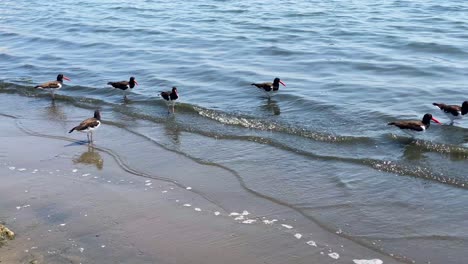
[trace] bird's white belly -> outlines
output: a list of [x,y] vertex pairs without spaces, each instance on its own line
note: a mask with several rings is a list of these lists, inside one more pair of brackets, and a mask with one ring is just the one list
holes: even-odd
[[458,116],[455,116],[450,113],[448,113],[444,112],[447,117],[451,120],[453,121],[454,120],[459,120],[463,118],[463,115],[462,117],[461,112],[458,112]]

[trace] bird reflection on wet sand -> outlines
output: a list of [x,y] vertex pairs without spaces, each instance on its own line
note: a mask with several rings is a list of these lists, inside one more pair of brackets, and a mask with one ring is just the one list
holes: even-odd
[[99,153],[93,146],[89,145],[88,146],[88,150],[80,155],[79,157],[73,159],[73,163],[75,164],[80,163],[90,165],[95,165],[97,169],[102,170],[103,168],[103,163],[104,163],[103,159]]
[[275,100],[268,98],[268,99],[265,104],[262,105],[261,108],[264,109],[269,112],[273,113],[275,115],[280,115],[281,111],[281,110],[279,106]]

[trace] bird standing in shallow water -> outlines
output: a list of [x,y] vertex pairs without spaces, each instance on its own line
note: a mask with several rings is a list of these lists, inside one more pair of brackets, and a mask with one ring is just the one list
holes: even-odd
[[454,105],[448,105],[441,103],[433,103],[434,106],[436,106],[447,115],[451,122],[450,124],[453,125],[454,121],[458,119],[462,119],[464,115],[468,114],[468,101],[463,101],[462,106]]
[[160,92],[160,96],[165,100],[168,107],[168,115],[170,112],[170,106],[172,106],[172,113],[174,113],[174,110],[175,102],[179,97],[178,92],[176,87],[174,86],[171,91]]
[[404,132],[412,136],[414,136],[413,134],[409,133],[408,132],[408,131],[417,132],[422,132],[429,128],[431,120],[432,121],[436,123],[441,124],[438,120],[434,118],[431,114],[427,113],[428,114],[425,114],[422,120],[404,120],[394,121],[387,124],[389,125],[393,125],[399,128]]
[[62,88],[63,82],[64,79],[68,81],[72,81],[70,79],[62,74],[58,74],[57,77],[56,81],[52,81],[46,82],[42,84],[36,86],[33,88],[40,89],[48,89],[51,94],[53,101],[55,98],[54,92]]
[[89,118],[83,121],[77,126],[73,128],[68,132],[71,133],[76,130],[82,132],[87,133],[88,144],[93,142],[93,131],[97,129],[101,124],[101,117],[100,112],[99,110],[95,110],[93,118]]
[[135,79],[135,77],[131,76],[133,77],[130,77],[129,81],[111,82],[106,83],[109,85],[110,85],[115,88],[120,89],[122,90],[124,95],[124,99],[127,99],[127,92],[135,87],[135,85],[138,85],[138,83]]
[[286,84],[279,79],[281,78],[275,78],[273,82],[255,83],[250,84],[254,86],[255,86],[260,89],[261,89],[270,97],[276,92],[279,90],[279,84],[281,84],[286,87]]

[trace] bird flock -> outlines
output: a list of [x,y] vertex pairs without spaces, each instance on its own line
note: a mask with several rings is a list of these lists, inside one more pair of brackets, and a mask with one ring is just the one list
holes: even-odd
[[[428,113],[426,113],[421,120],[398,120],[387,123],[389,125],[396,126],[404,132],[412,136],[416,135],[413,133],[423,132],[429,128],[431,121],[440,124],[442,123]],[[445,113],[450,120],[450,125],[453,125],[455,121],[461,119],[468,114],[468,101],[464,101],[461,106],[459,105],[449,105],[442,103],[433,103],[434,106],[438,107],[441,111]],[[87,133],[88,144],[93,142],[93,131],[97,129],[101,124],[101,115],[99,110],[94,111],[94,117],[82,121],[79,125],[72,128],[69,132],[78,131]],[[59,73],[56,80],[43,83],[34,87],[35,88],[49,91],[53,100],[55,99],[55,92],[63,87],[63,80],[71,81],[71,79]],[[269,98],[279,91],[279,85],[287,86],[280,78],[275,78],[272,82],[254,83],[250,84],[264,91]],[[172,87],[171,91],[160,91],[159,96],[166,101],[168,109],[168,114],[174,113],[175,103],[179,96],[177,87]],[[127,95],[138,83],[133,75],[128,81],[108,82],[107,84],[114,88],[122,90],[125,101],[127,99]]]

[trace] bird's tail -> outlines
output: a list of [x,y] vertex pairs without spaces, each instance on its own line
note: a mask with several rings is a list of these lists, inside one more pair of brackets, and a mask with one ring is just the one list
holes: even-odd
[[438,103],[433,103],[433,105],[438,107],[441,108],[442,104]]
[[75,127],[71,129],[68,133],[72,133],[77,127]]
[[395,125],[395,122],[390,122],[386,125]]
[[34,87],[35,89],[42,88],[40,85],[38,85]]

